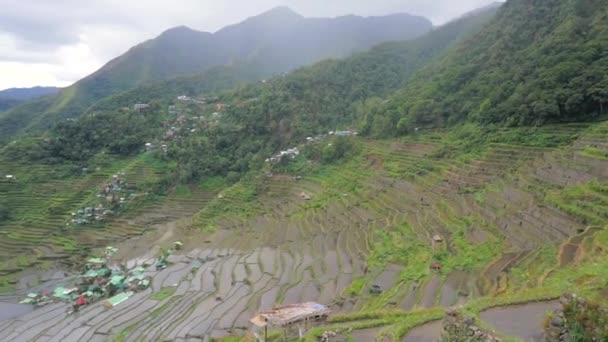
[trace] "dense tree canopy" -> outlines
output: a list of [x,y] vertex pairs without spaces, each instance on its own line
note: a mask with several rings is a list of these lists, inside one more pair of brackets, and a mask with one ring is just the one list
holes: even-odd
[[[234,89],[220,95],[219,101],[228,104],[218,125],[206,126],[196,134],[184,133],[171,143],[163,159],[177,162],[176,179],[187,181],[206,175],[241,175],[253,167],[258,167],[277,150],[302,141],[309,135],[323,133],[352,125],[354,104],[371,96],[386,96],[403,86],[414,73],[472,31],[479,29],[494,13],[494,8],[473,16],[461,19],[435,30],[424,37],[408,42],[385,43],[367,52],[342,60],[330,60],[286,74],[276,75],[270,79]],[[14,155],[22,155],[53,162],[64,160],[83,163],[101,151],[113,154],[128,155],[141,151],[145,143],[162,136],[163,122],[168,119],[166,109],[178,95],[205,96],[237,86],[241,80],[254,80],[260,77],[260,71],[251,65],[238,65],[215,68],[201,75],[173,80],[141,87],[100,101],[90,108],[87,114],[78,119],[61,121],[35,149],[17,144],[12,149]],[[346,153],[339,142],[332,147],[320,152],[318,159],[339,158]],[[157,103],[144,114],[131,111],[133,103]]]
[[399,134],[420,126],[441,126],[465,120],[471,120],[483,123],[499,123],[509,125],[537,125],[548,122],[572,121],[592,119],[606,113],[608,96],[608,2],[604,0],[538,0],[532,1],[512,0],[507,2],[489,26],[454,49],[442,59],[428,66],[379,109],[372,111],[369,106],[361,108],[360,122],[368,131],[373,127],[382,127],[383,134]]
[[[594,119],[606,111],[608,86],[608,7],[605,0],[511,0],[502,7],[495,19],[486,24],[496,11],[491,9],[456,21],[412,42],[388,43],[344,60],[330,60],[220,94],[219,101],[227,105],[218,124],[209,126],[195,133],[182,134],[161,158],[177,162],[176,179],[187,181],[207,175],[229,175],[233,178],[261,165],[264,160],[281,148],[291,147],[311,135],[356,126],[363,135],[386,136],[409,133],[419,127],[439,127],[465,121],[504,125],[536,125],[548,122]],[[103,150],[114,154],[127,155],[139,151],[147,140],[159,136],[166,107],[180,94],[197,95],[217,92],[238,82],[237,72],[255,79],[256,75],[244,65],[240,67],[220,68],[200,77],[185,78],[140,88],[99,102],[88,115],[79,120],[64,122],[52,131],[43,149],[53,158],[82,161]],[[136,101],[155,101],[162,105],[147,116],[119,109]],[[339,152],[334,150],[321,151],[320,160]],[[120,135],[116,135],[116,127],[120,127]]]

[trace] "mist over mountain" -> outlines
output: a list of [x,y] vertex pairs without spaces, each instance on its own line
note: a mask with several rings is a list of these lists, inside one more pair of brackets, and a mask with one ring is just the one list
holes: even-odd
[[46,87],[36,86],[38,87],[26,88],[11,88],[0,91],[0,112],[7,110],[20,104],[26,101],[40,97],[54,94],[60,91],[60,88],[54,87]]
[[[202,32],[181,26],[166,31],[156,38],[137,45],[124,54],[110,61],[99,70],[60,92],[57,96],[26,104],[0,117],[0,132],[7,134],[31,125],[46,125],[61,118],[78,116],[95,101],[149,82],[158,81],[201,73],[213,67],[246,63],[261,75],[287,71],[296,67],[332,57],[343,57],[385,41],[406,40],[418,37],[432,29],[432,23],[425,18],[403,14],[397,14],[380,17],[347,16],[335,18],[305,18],[286,7],[278,7],[237,24],[226,27],[214,33]],[[51,114],[52,120],[43,120],[44,114]]]
[[[508,0],[504,5],[483,7],[409,40],[373,41],[416,34],[403,28],[407,15],[366,18],[305,19],[284,6],[211,34],[179,26],[137,46],[92,75],[55,95],[35,99],[0,116],[0,341],[60,340],[169,341],[244,341],[263,340],[348,341],[608,341],[608,59],[608,0]],[[418,2],[427,7],[463,8],[475,0]],[[346,0],[336,0],[326,5],[346,8]]]
[[58,92],[62,88],[54,87],[49,87],[35,86],[37,87],[25,88],[11,88],[3,90],[0,90],[0,98],[5,99],[11,99],[24,101],[25,100],[29,100],[34,98],[53,94]]

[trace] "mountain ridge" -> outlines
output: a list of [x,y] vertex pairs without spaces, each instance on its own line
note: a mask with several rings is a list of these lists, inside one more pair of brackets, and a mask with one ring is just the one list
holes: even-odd
[[[389,98],[377,115],[367,115],[365,130],[369,130],[375,119],[386,124],[381,131],[389,135],[399,135],[414,131],[416,127],[444,127],[466,121],[511,126],[536,126],[553,122],[592,121],[606,114],[608,93],[608,60],[604,48],[608,42],[608,2],[604,0],[561,1],[557,0],[528,2],[521,0],[511,0],[504,4],[494,20],[483,30],[451,51],[445,58],[419,71],[414,80],[401,90]],[[386,113],[395,113],[387,123]]]
[[0,132],[4,136],[14,135],[27,127],[44,128],[51,122],[80,115],[94,102],[110,95],[119,93],[149,82],[160,81],[200,73],[216,66],[247,63],[267,74],[286,71],[327,58],[342,57],[367,49],[381,42],[393,40],[408,40],[422,35],[432,29],[432,24],[428,19],[406,15],[386,17],[389,30],[381,18],[335,18],[331,19],[307,18],[292,20],[297,14],[281,9],[275,9],[227,27],[214,33],[203,32],[180,26],[167,30],[157,37],[134,46],[122,55],[111,60],[98,70],[65,89],[55,96],[19,106],[0,116]]
[[54,94],[60,91],[62,89],[57,87],[52,87],[34,86],[36,87],[11,88],[0,90],[0,112],[6,111],[23,103],[27,101],[46,96]]
[[23,101],[38,97],[49,95],[58,92],[63,88],[48,86],[50,87],[40,86],[35,86],[33,87],[17,87],[0,90],[0,98],[5,99],[11,99]]

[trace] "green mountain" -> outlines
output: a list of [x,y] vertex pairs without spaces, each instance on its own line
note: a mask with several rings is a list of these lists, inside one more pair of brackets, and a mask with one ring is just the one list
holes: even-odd
[[[284,77],[276,77],[273,84],[288,88],[293,84],[300,88],[321,90],[323,96],[313,91],[308,93],[306,98],[298,99],[298,107],[313,105],[319,108],[333,108],[340,107],[339,112],[343,114],[350,109],[353,102],[372,96],[387,95],[403,86],[405,81],[415,72],[473,31],[477,30],[495,14],[498,6],[491,6],[435,29],[423,36],[406,42],[389,42],[380,44],[365,52],[358,53],[348,58],[340,59],[328,59],[309,67],[303,67]],[[267,73],[250,63],[246,64],[241,63],[230,66],[216,67],[200,75],[178,78],[163,82],[148,84],[120,94],[103,99],[92,106],[89,111],[118,109],[136,102],[148,102],[156,100],[172,101],[178,95],[198,96],[233,88],[240,83],[262,78]],[[250,96],[249,92],[262,90],[262,85],[254,85],[244,90],[243,96]]]
[[[239,81],[261,77],[247,62],[213,67],[202,74],[145,85],[99,100],[77,119],[63,121],[42,135],[23,136],[0,150],[0,290],[3,301],[45,302],[46,287],[63,299],[89,256],[107,257],[131,270],[124,286],[76,289],[94,292],[80,314],[58,316],[56,306],[4,320],[0,340],[12,341],[44,339],[73,340],[251,340],[250,317],[281,312],[279,305],[314,301],[332,308],[331,316],[306,332],[305,341],[317,341],[334,331],[338,340],[528,341],[540,339],[545,329],[547,341],[608,341],[608,121],[596,122],[605,110],[606,2],[590,0],[510,0],[495,14],[494,8],[464,17],[411,42],[385,44],[342,60],[330,60],[244,85]],[[128,289],[137,292],[111,310],[101,309],[103,299]],[[270,323],[267,340],[284,340],[286,332]],[[136,111],[131,104],[146,101],[151,107]],[[140,274],[151,282],[134,284]],[[74,276],[63,279],[63,271],[73,270]],[[132,269],[142,262],[145,273]],[[181,93],[193,98],[175,99]]]
[[[269,72],[280,72],[330,57],[343,57],[358,51],[367,49],[383,41],[412,39],[429,31],[433,26],[427,19],[403,14],[367,18],[351,16],[328,19],[305,18],[285,7],[279,7],[213,33],[201,32],[184,27],[176,27],[165,32],[158,37],[134,47],[130,51],[110,62],[97,72],[87,78],[89,82],[110,86],[114,93],[151,81],[163,80],[200,73],[213,66],[249,63]],[[95,94],[95,98],[102,98],[101,94]]]
[[512,0],[507,2],[491,25],[453,50],[443,59],[425,68],[402,90],[376,111],[377,115],[368,115],[363,118],[364,131],[370,130],[373,125],[382,126],[385,134],[405,133],[417,127],[439,127],[466,120],[484,123],[494,123],[510,125],[537,125],[549,122],[590,120],[607,113],[608,91],[608,0],[578,0],[568,1],[554,0],[532,1]]
[[16,99],[0,98],[0,112],[5,111],[22,103],[22,101]]
[[[262,82],[243,86],[222,94],[220,100],[226,103],[245,104],[232,106],[228,109],[232,124],[224,128],[230,132],[215,133],[212,139],[234,135],[234,149],[242,143],[250,146],[238,151],[218,151],[215,146],[207,148],[208,157],[188,147],[179,154],[189,170],[204,170],[212,163],[225,166],[220,173],[225,174],[231,171],[242,173],[247,171],[243,158],[254,159],[288,143],[292,139],[305,137],[314,132],[323,132],[353,121],[356,104],[372,96],[386,96],[403,86],[414,73],[468,35],[480,29],[496,12],[496,8],[490,8],[475,15],[468,16],[438,28],[421,37],[411,41],[384,43],[370,50],[342,60],[328,60],[309,67],[304,67],[286,75],[278,75]],[[173,103],[178,95],[203,96],[234,87],[242,80],[259,78],[264,73],[248,63],[226,67],[216,67],[199,76],[179,78],[168,81],[142,86],[126,92],[103,99],[92,106],[87,117],[80,121],[63,123],[52,133],[59,136],[49,144],[44,144],[45,152],[35,153],[53,160],[65,158],[75,161],[85,160],[104,148],[133,152],[138,151],[146,141],[154,138],[158,127],[140,127],[135,140],[138,144],[132,144],[133,136],[118,138],[110,127],[120,127],[125,125],[107,121],[122,122],[120,110],[141,102],[167,105]],[[224,156],[224,163],[214,162],[216,153]],[[150,120],[146,126],[154,125],[157,121]],[[286,123],[292,126],[287,130],[282,130]],[[260,150],[254,152],[248,148],[255,146]],[[122,142],[129,146],[121,149]],[[234,129],[240,126],[244,131]],[[257,145],[246,142],[256,141]]]
[[108,96],[128,90],[142,84],[201,73],[213,67],[224,65],[247,64],[259,73],[268,75],[273,73],[287,71],[295,67],[332,57],[343,57],[369,48],[383,41],[412,39],[429,31],[433,24],[426,19],[405,14],[366,18],[351,16],[328,19],[305,18],[284,7],[280,7],[233,25],[214,33],[200,32],[184,27],[173,28],[163,33],[158,37],[136,46],[123,55],[114,59],[96,72],[64,90],[54,97],[41,99],[18,107],[0,117],[0,136],[7,137],[26,127],[45,127],[62,118],[77,117],[93,103]]
[[44,87],[36,86],[38,87],[26,88],[11,88],[0,91],[0,112],[7,110],[20,104],[26,101],[34,99],[40,97],[51,95],[56,93],[60,91],[60,88],[54,87]]
[[0,91],[0,98],[5,99],[13,99],[22,101],[29,100],[35,98],[54,94],[61,90],[60,88],[54,87],[47,87],[35,86],[37,87],[25,88],[11,88]]

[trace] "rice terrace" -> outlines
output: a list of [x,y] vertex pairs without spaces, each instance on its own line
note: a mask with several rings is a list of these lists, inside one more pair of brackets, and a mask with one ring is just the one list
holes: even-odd
[[[78,316],[64,317],[65,304],[53,304],[3,324],[3,340],[106,340],[113,337],[128,340],[181,340],[248,333],[250,319],[259,310],[276,304],[315,301],[330,304],[336,315],[330,317],[329,326],[345,326],[358,330],[373,328],[372,336],[398,339],[417,324],[442,318],[443,309],[460,303],[477,311],[496,304],[490,298],[502,303],[555,298],[571,283],[583,285],[597,277],[605,277],[592,262],[601,258],[606,212],[593,200],[605,198],[608,160],[586,155],[587,146],[608,146],[606,126],[568,125],[548,126],[534,132],[556,146],[539,146],[539,142],[505,143],[513,137],[526,137],[528,130],[503,130],[480,150],[463,153],[457,149],[442,157],[455,137],[445,132],[424,133],[414,139],[356,142],[360,150],[356,158],[338,167],[323,167],[301,178],[288,174],[265,174],[256,186],[261,188],[254,199],[247,194],[251,179],[222,189],[203,185],[182,189],[133,210],[101,228],[82,229],[74,236],[55,235],[51,225],[15,222],[7,226],[3,243],[28,251],[5,249],[3,272],[6,287],[17,286],[18,292],[3,297],[8,301],[25,296],[27,287],[35,286],[52,272],[37,271],[15,283],[9,279],[21,269],[37,265],[41,270],[68,267],[80,259],[84,250],[93,251],[126,238],[134,239],[121,245],[112,262],[124,262],[130,267],[153,264],[158,252],[145,246],[170,247],[174,240],[185,240],[185,248],[169,257],[169,267],[159,271],[148,270],[153,286],[110,311],[97,304],[83,309]],[[19,194],[13,198],[38,197],[35,191],[47,187],[66,188],[82,197],[63,200],[76,206],[102,177],[96,174],[65,184],[50,180],[29,189],[20,187],[22,183],[3,182],[4,194]],[[158,171],[143,158],[125,166],[125,179],[137,179],[138,174],[155,175]],[[61,223],[70,213],[41,214],[40,221]],[[553,286],[553,279],[562,279],[563,288]],[[169,237],[158,236],[156,228],[170,233]],[[59,196],[45,202],[53,209]],[[303,192],[311,195],[308,201],[298,196]],[[434,262],[442,265],[434,271],[430,268]],[[373,294],[372,287],[379,286],[379,294]],[[217,210],[225,205],[230,211]],[[204,229],[213,225],[213,232]]]
[[0,90],[0,341],[329,341],[483,342],[516,341],[578,342],[608,340],[608,114],[608,3],[603,0],[509,0],[477,9],[438,24],[423,17],[404,14],[374,17],[308,18],[282,6],[209,34],[180,25],[136,46],[91,74],[64,88]]

